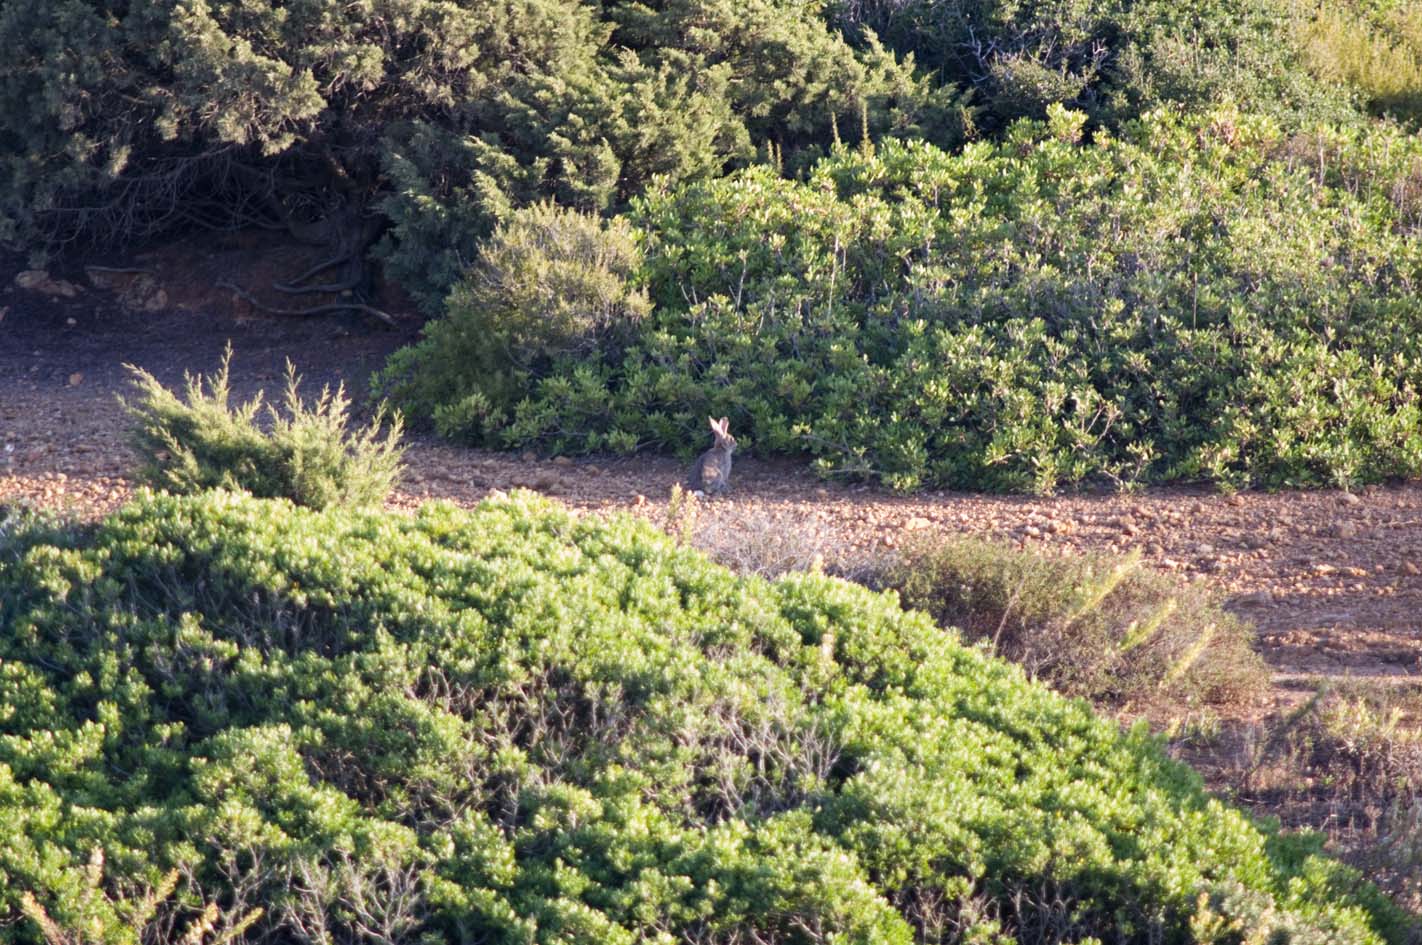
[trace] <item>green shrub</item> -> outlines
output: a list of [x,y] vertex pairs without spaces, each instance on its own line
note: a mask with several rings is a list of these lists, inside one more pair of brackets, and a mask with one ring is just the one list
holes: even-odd
[[988,641],[994,651],[1065,692],[1099,701],[1149,703],[1165,697],[1175,704],[1241,702],[1257,697],[1269,678],[1266,666],[1252,649],[1253,629],[1228,613],[1206,589],[1146,570],[1137,556],[1081,555],[1058,557],[970,536],[952,536],[913,543],[875,577],[875,583],[897,590],[905,606],[926,611],[942,626],[960,628],[969,639]]
[[1416,124],[1422,121],[1422,4],[1414,0],[1374,3],[1345,3],[1341,6],[1323,5],[1303,26],[1300,32],[1309,68],[1325,78],[1359,88],[1371,109]]
[[440,378],[415,415],[483,391],[489,402],[454,433],[501,448],[534,444],[552,451],[694,450],[705,416],[729,416],[744,450],[811,455],[826,475],[876,478],[901,490],[927,486],[1043,491],[1083,481],[1209,479],[1235,486],[1340,485],[1422,473],[1422,338],[1415,330],[1422,262],[1422,144],[1391,129],[1328,129],[1298,135],[1228,109],[1197,117],[1158,113],[1112,137],[1083,138],[1083,116],[1054,106],[1048,122],[1018,124],[1001,144],[974,143],[955,155],[912,141],[837,152],[800,183],[757,167],[724,179],[652,193],[636,209],[653,312],[611,356],[580,355],[517,372],[512,394],[490,389],[430,348],[403,365]]
[[[1052,940],[1137,942],[1236,941],[1281,923],[1343,944],[1402,940],[1401,916],[1354,873],[1321,855],[1316,837],[1285,837],[1215,800],[1141,728],[1128,732],[1039,686],[881,595],[818,574],[741,579],[632,519],[576,518],[526,494],[487,502],[471,513],[429,505],[412,517],[299,508],[225,493],[178,497],[143,494],[89,537],[0,558],[0,906],[12,912],[27,891],[60,927],[82,927],[108,942],[162,939],[161,929],[125,927],[122,908],[177,868],[185,879],[166,917],[182,924],[205,902],[221,903],[220,929],[262,907],[253,939],[566,943],[711,941],[864,942]],[[34,927],[6,921],[0,942],[34,942]],[[106,863],[105,894],[92,895],[94,849]]]
[[852,35],[867,30],[941,75],[943,80],[973,90],[979,128],[995,132],[1021,117],[1041,118],[1051,104],[1065,104],[1113,127],[1166,103],[1196,110],[1230,101],[1290,124],[1321,120],[1352,120],[1352,104],[1345,90],[1310,76],[1293,29],[1293,4],[1287,0],[1223,3],[1216,0],[978,0],[837,0],[829,5],[831,17]]
[[188,375],[182,397],[172,392],[146,371],[129,365],[138,394],[136,401],[123,403],[130,418],[132,442],[141,459],[140,481],[179,494],[217,488],[245,491],[259,497],[289,499],[303,506],[320,509],[335,505],[377,505],[388,496],[400,471],[402,422],[397,413],[386,426],[383,406],[364,429],[349,431],[349,401],[341,384],[333,393],[327,386],[309,406],[299,394],[299,378],[289,361],[283,411],[268,405],[263,424],[261,391],[245,403],[233,406],[228,382],[231,351],[229,347],[218,371],[209,377]]
[[446,300],[446,316],[428,324],[420,343],[397,353],[375,383],[416,411],[433,417],[437,430],[450,436],[479,425],[492,404],[519,396],[517,377],[557,356],[585,357],[627,340],[651,308],[645,291],[631,282],[640,275],[642,260],[631,227],[620,218],[605,224],[597,217],[544,202],[513,213],[481,248],[479,257]]

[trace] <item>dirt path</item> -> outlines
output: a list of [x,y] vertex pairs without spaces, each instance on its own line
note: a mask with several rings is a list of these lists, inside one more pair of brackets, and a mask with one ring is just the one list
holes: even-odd
[[[796,463],[738,460],[734,494],[703,512],[746,529],[864,551],[890,548],[913,532],[936,528],[1002,536],[1050,548],[1122,551],[1137,547],[1152,567],[1204,578],[1230,595],[1230,605],[1254,620],[1281,689],[1311,687],[1319,677],[1362,676],[1397,682],[1422,681],[1422,483],[1370,488],[1356,495],[1330,491],[1223,496],[1204,489],[1156,489],[1137,494],[1072,495],[1047,499],[939,493],[900,497],[872,488],[825,484]],[[186,371],[208,371],[232,342],[234,388],[244,396],[258,389],[279,390],[286,356],[296,360],[310,386],[341,381],[357,391],[388,352],[413,337],[413,327],[395,331],[329,318],[304,320],[259,318],[217,304],[154,312],[124,310],[110,293],[87,288],[71,299],[50,297],[11,286],[19,259],[0,260],[0,401],[0,503],[23,500],[89,513],[112,509],[131,491],[117,395],[126,387],[125,363],[137,364],[175,385]],[[409,454],[409,471],[391,504],[407,508],[432,497],[470,504],[494,489],[529,486],[583,509],[626,509],[657,516],[684,469],[675,459],[647,458],[565,462],[455,448],[417,438]],[[56,273],[84,287],[83,272]]]

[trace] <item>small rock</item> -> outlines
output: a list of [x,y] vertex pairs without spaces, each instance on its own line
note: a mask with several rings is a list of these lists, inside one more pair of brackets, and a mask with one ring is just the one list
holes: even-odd
[[1023,533],[1029,537],[1036,538],[1040,538],[1043,533],[1041,529],[1034,525],[1028,525],[1023,529]]
[[1353,493],[1344,493],[1340,496],[1340,500],[1344,505],[1355,506],[1362,504],[1362,499],[1357,495]]
[[1358,534],[1358,530],[1356,526],[1349,522],[1342,522],[1337,524],[1330,529],[1330,533],[1332,537],[1345,540],[1350,540],[1356,538]]
[[1422,575],[1422,568],[1413,562],[1409,561],[1405,561],[1400,566],[1401,571],[1408,575],[1415,576]]
[[1320,575],[1326,575],[1334,573],[1337,569],[1335,566],[1325,563],[1315,563],[1312,568],[1313,572]]
[[1236,493],[1229,495],[1226,501],[1228,505],[1235,507],[1241,507],[1244,503],[1244,497]]
[[907,520],[906,527],[910,530],[921,530],[930,528],[932,524],[929,520],[921,516],[913,516]]
[[166,309],[169,304],[169,298],[164,288],[156,288],[139,303],[138,308],[147,313],[157,313]]
[[531,450],[526,450],[520,454],[520,458],[523,462],[528,463],[535,462],[537,459],[537,455]]
[[45,270],[27,270],[18,274],[14,280],[14,284],[19,288],[55,297],[74,298],[80,293],[80,289],[72,283],[62,280],[52,278]]
[[1202,556],[1209,556],[1214,554],[1216,550],[1214,546],[1208,543],[1201,542],[1194,545],[1192,550],[1196,554]]
[[77,387],[82,383],[84,375],[80,372],[74,372],[68,376],[68,386],[73,387]]
[[569,457],[561,455],[554,458],[552,462],[556,465],[565,467],[573,465],[573,460]]
[[73,327],[77,326],[77,321],[74,317],[66,318],[66,325],[69,327]]

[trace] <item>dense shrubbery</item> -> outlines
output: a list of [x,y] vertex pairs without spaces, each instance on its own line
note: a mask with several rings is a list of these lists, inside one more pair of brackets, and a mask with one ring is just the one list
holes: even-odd
[[1233,484],[1349,483],[1422,472],[1422,336],[1418,335],[1422,145],[1388,130],[1284,134],[1271,123],[1224,110],[1196,119],[1159,113],[1115,136],[1081,141],[1081,114],[1057,109],[1048,123],[1018,125],[1001,144],[973,144],[955,156],[921,143],[889,143],[873,151],[841,150],[801,184],[757,167],[725,179],[654,193],[636,209],[654,314],[624,328],[635,336],[599,357],[562,358],[525,373],[517,395],[502,398],[430,347],[400,367],[437,378],[442,392],[425,385],[411,407],[426,416],[439,404],[442,432],[496,445],[538,443],[555,450],[689,449],[704,415],[729,415],[744,447],[812,454],[827,473],[877,477],[899,489],[927,485],[1043,490],[1088,479],[1210,478]]
[[1269,671],[1252,647],[1253,629],[1223,609],[1207,590],[1146,569],[1137,558],[1094,555],[1059,557],[964,535],[914,542],[875,577],[873,583],[898,591],[904,606],[929,612],[942,626],[960,628],[969,639],[988,641],[995,653],[1025,667],[1029,674],[1049,681],[1060,690],[1100,702],[1144,704],[1165,699],[1176,705],[1246,701],[1260,694]]
[[936,69],[944,80],[973,90],[984,130],[1001,129],[1018,117],[1043,117],[1046,106],[1059,102],[1090,113],[1094,119],[1114,125],[1165,103],[1195,108],[1227,100],[1291,122],[1346,119],[1352,107],[1347,95],[1310,77],[1292,35],[1295,5],[1283,0],[1238,3],[1209,0],[1055,0],[1027,3],[1010,0],[837,0],[831,6],[835,19],[851,32],[868,27],[893,48],[913,52],[919,62]]
[[924,135],[954,141],[964,122],[956,90],[930,86],[895,56],[872,43],[854,50],[808,6],[783,0],[684,0],[651,6],[635,3],[586,4],[575,0],[398,0],[386,3],[139,3],[117,6],[84,0],[10,0],[0,13],[0,237],[27,240],[126,239],[196,222],[294,224],[345,211],[379,211],[390,227],[380,252],[390,273],[417,297],[437,303],[498,218],[510,209],[545,197],[590,212],[619,206],[657,174],[676,180],[721,173],[728,164],[770,154],[793,166],[828,147],[837,122],[857,133]]
[[912,136],[950,145],[1063,101],[1116,124],[1164,101],[1202,107],[1226,98],[1296,120],[1350,114],[1349,96],[1339,87],[1322,88],[1301,66],[1289,19],[1273,4],[1102,0],[1025,5],[994,0],[850,0],[825,6],[774,0],[674,0],[653,4],[567,0],[408,0],[379,4],[249,2],[104,4],[88,0],[11,0],[0,15],[0,182],[0,237],[27,243],[130,239],[194,224],[307,226],[325,217],[362,251],[385,228],[378,252],[390,275],[434,311],[481,241],[510,210],[547,198],[584,212],[620,208],[658,175],[674,181],[713,176],[752,160],[795,174],[836,141]]
[[233,406],[228,382],[230,347],[218,371],[209,377],[188,375],[183,395],[174,394],[143,369],[131,368],[138,397],[125,405],[130,420],[132,441],[142,463],[138,479],[155,487],[177,493],[192,493],[214,488],[246,491],[258,497],[289,499],[301,506],[320,509],[336,505],[356,506],[377,505],[388,496],[400,471],[402,422],[398,414],[387,425],[383,407],[362,430],[349,430],[349,401],[341,385],[333,393],[328,387],[309,405],[300,395],[299,379],[289,361],[283,411],[268,405],[264,416],[261,392],[245,403]]
[[[1127,734],[897,607],[893,599],[818,575],[743,580],[632,520],[577,520],[527,496],[488,502],[473,514],[431,505],[412,517],[302,511],[285,503],[214,493],[191,498],[143,496],[84,539],[43,534],[6,544],[0,571],[0,901],[9,918],[27,891],[56,922],[92,941],[131,942],[220,903],[225,923],[264,907],[251,933],[298,941],[586,942],[775,940],[783,943],[1037,940],[1151,942],[1275,940],[1372,943],[1401,935],[1398,919],[1377,893],[1303,837],[1282,837],[1214,800],[1141,729]],[[176,867],[184,881],[145,930],[124,919]],[[36,927],[5,921],[0,940],[35,942]],[[95,850],[103,850],[102,896],[93,893]]]

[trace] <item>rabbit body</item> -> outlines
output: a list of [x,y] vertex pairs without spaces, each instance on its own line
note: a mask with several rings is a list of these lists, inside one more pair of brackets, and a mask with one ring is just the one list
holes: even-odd
[[722,493],[728,488],[732,465],[732,455],[737,442],[728,432],[728,419],[723,417],[718,421],[708,417],[715,440],[713,447],[702,454],[691,468],[688,478],[691,489],[710,495]]

